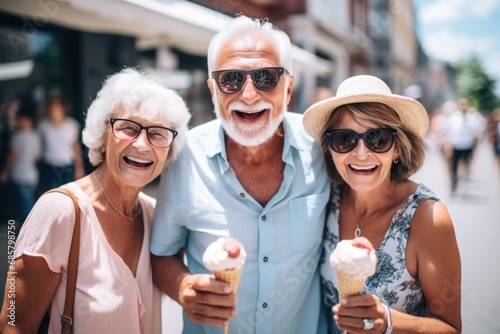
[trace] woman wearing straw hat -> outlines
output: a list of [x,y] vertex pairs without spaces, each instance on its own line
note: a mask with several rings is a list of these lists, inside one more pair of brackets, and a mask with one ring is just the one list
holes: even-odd
[[[316,103],[305,112],[304,121],[306,131],[318,141],[327,159],[327,169],[332,182],[332,196],[323,241],[323,255],[320,262],[325,304],[332,333],[339,333],[343,330],[353,333],[379,333],[404,332],[461,333],[461,262],[452,221],[446,208],[430,189],[408,178],[423,165],[425,154],[424,136],[429,126],[428,115],[423,106],[414,99],[393,94],[384,82],[373,76],[362,75],[349,78],[340,85],[336,96]],[[369,239],[376,250],[378,262],[376,273],[367,279],[362,294],[339,300],[336,274],[328,262],[329,256],[340,240],[351,239],[361,235]]]

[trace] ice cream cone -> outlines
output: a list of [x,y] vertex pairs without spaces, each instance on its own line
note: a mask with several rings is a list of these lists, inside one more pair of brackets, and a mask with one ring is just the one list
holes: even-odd
[[[360,294],[365,284],[366,279],[357,279],[349,275],[339,271],[337,271],[338,288],[339,294],[339,299],[341,300],[346,298],[350,296]],[[344,334],[347,334],[347,331],[343,331]]]
[[350,296],[360,294],[365,284],[366,279],[357,279],[340,271],[337,271],[337,275],[339,295],[339,300],[345,299]]
[[[210,244],[205,251],[203,255],[203,263],[206,268],[214,273],[216,279],[230,284],[232,288],[232,293],[236,295],[240,279],[241,272],[247,256],[243,246],[239,241],[231,237],[224,237],[218,239]],[[224,333],[228,334],[228,326],[225,326]]]
[[[358,237],[352,240],[343,240],[338,243],[329,258],[330,264],[336,270],[339,296],[339,300],[344,300],[351,296],[360,294],[368,277],[373,275],[376,271],[377,258],[373,246],[369,240],[363,237]],[[344,334],[348,332],[344,331]]]
[[219,271],[214,271],[215,278],[224,282],[231,284],[232,289],[232,293],[236,294],[239,283],[242,268],[233,268],[235,269],[230,269]]
[[[242,271],[242,267],[238,268],[230,269],[219,271],[214,271],[214,274],[215,278],[222,281],[230,284],[232,288],[232,293],[235,294],[237,293],[238,285],[239,285],[240,277]],[[228,327],[227,324],[224,328],[224,334],[228,334]]]

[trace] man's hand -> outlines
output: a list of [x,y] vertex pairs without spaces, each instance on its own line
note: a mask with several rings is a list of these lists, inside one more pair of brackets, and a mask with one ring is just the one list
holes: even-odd
[[179,299],[181,304],[191,320],[195,322],[216,326],[225,326],[228,322],[228,320],[236,315],[237,296],[231,293],[231,285],[217,280],[212,275],[204,274],[199,274],[197,275],[188,275],[182,280],[181,287],[179,294]]

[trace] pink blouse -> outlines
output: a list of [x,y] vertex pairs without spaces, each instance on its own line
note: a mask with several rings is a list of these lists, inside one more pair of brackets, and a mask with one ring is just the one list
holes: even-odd
[[[139,199],[143,211],[144,237],[141,252],[135,277],[122,259],[108,244],[90,200],[80,187],[74,183],[66,185],[77,197],[81,210],[81,233],[79,267],[75,299],[74,318],[74,333],[141,333],[148,334],[161,332],[161,293],[153,282],[149,248],[155,203],[154,199],[140,192]],[[49,333],[60,333],[60,315],[64,306],[68,256],[75,218],[73,204],[70,198],[60,193],[52,193],[42,196],[37,202],[22,228],[16,246],[16,258],[23,254],[43,257],[52,271],[61,274],[61,280],[56,290],[52,303]]]

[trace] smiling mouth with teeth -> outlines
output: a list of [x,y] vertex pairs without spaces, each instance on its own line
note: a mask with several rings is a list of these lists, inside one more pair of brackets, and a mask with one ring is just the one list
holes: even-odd
[[266,110],[263,110],[259,112],[254,112],[250,113],[241,111],[236,111],[236,112],[241,118],[246,119],[255,119],[261,116],[265,111]]
[[127,164],[138,167],[145,167],[149,166],[154,163],[153,162],[149,160],[145,160],[129,156],[125,156],[124,159]]
[[373,171],[378,167],[375,165],[367,166],[349,165],[350,168],[356,171]]

